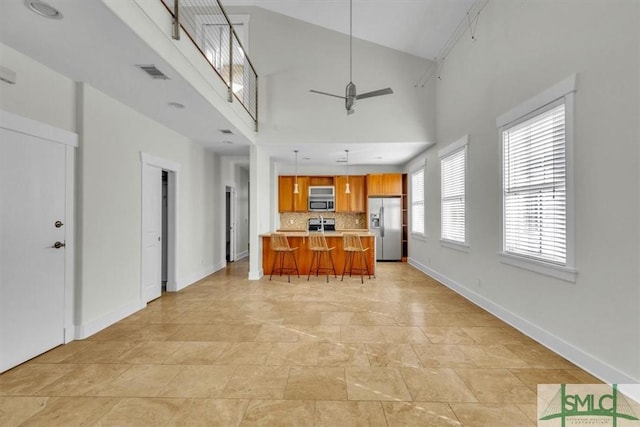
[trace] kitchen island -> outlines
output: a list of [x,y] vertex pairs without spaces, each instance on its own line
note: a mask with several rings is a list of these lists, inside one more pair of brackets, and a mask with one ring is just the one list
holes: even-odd
[[[328,231],[324,233],[327,243],[329,247],[335,247],[332,253],[337,275],[340,276],[344,267],[345,259],[345,253],[343,249],[343,233],[355,233],[359,235],[364,248],[371,248],[365,254],[372,278],[375,272],[375,236],[366,230],[359,230],[346,230]],[[308,237],[310,233],[316,233],[302,230],[277,230],[277,232],[285,234],[291,247],[299,247],[295,253],[298,263],[298,267],[301,277],[308,274],[311,268],[312,252],[308,246]],[[276,255],[271,249],[270,239],[271,233],[265,233],[260,236],[262,239],[262,258],[263,270],[265,275],[270,275],[272,266]],[[287,255],[285,263],[285,267],[293,267],[293,263]]]

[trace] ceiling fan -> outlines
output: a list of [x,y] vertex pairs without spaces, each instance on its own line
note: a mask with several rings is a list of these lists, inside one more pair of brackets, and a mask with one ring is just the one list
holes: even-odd
[[350,40],[350,82],[347,84],[344,96],[333,94],[312,89],[310,92],[339,98],[345,100],[345,106],[347,111],[347,115],[352,115],[355,111],[356,100],[364,99],[383,95],[392,94],[393,90],[390,88],[381,89],[361,94],[357,94],[356,87],[352,80],[352,64],[353,60],[352,49],[352,0],[350,0],[350,34],[349,32]]

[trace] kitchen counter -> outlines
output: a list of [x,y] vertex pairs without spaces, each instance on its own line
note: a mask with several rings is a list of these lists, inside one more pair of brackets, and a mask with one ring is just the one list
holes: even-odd
[[[324,233],[328,246],[335,248],[332,253],[337,275],[340,276],[344,267],[345,257],[345,253],[342,246],[343,242],[342,238],[344,233],[356,233],[361,237],[363,248],[371,248],[365,254],[372,278],[375,273],[375,235],[365,229],[353,229],[345,230],[327,231]],[[309,232],[305,230],[279,229],[275,231],[283,233],[288,237],[290,247],[299,247],[295,254],[298,261],[298,266],[301,277],[308,274],[311,268],[312,251],[308,247],[308,241],[307,237],[311,234],[317,234],[320,232]],[[265,275],[269,275],[275,258],[275,252],[271,250],[270,240],[271,232],[259,235],[262,239],[263,263],[263,270]],[[293,265],[288,256],[285,266]]]

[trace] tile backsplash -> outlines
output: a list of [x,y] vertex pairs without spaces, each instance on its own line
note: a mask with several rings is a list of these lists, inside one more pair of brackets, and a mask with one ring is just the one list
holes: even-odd
[[[366,214],[362,213],[343,213],[327,212],[321,215],[326,218],[335,218],[336,224],[336,229],[367,229]],[[296,230],[306,230],[307,228],[309,218],[318,218],[320,215],[317,211],[312,213],[280,213],[280,225],[279,229]]]

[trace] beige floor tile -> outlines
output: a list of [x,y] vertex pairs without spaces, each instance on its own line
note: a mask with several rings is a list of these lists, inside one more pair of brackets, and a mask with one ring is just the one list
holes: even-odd
[[254,400],[250,404],[240,425],[244,427],[255,426],[271,426],[275,427],[294,426],[309,426],[313,425],[314,415],[314,402],[310,401],[286,400],[282,401],[276,400]]
[[537,391],[537,384],[573,384],[580,383],[580,380],[569,371],[560,369],[510,369],[511,373],[524,383],[528,385],[534,392]]
[[318,366],[366,367],[370,366],[364,344],[350,343],[344,343],[339,342],[335,343],[320,343],[319,348],[317,362]]
[[93,426],[99,419],[120,402],[121,398],[97,398],[93,397],[89,398],[75,397],[55,397],[49,399],[43,409],[30,418],[25,421],[21,426]]
[[283,315],[283,324],[292,325],[320,326],[321,322],[321,313],[317,312],[284,312]]
[[148,341],[139,343],[133,348],[121,355],[118,359],[120,363],[135,364],[159,364],[166,363],[174,352],[180,347],[182,343],[176,342],[165,342],[167,341],[156,342]]
[[348,396],[349,400],[364,400],[387,401],[399,400],[404,401],[411,401],[411,396],[399,371],[394,368],[382,368],[378,367],[364,368],[356,368],[351,367],[345,368]]
[[246,398],[269,399],[283,399],[287,381],[289,374],[289,368],[277,366],[239,366],[220,395],[221,398]]
[[254,325],[232,325],[210,324],[190,324],[188,325],[182,325],[172,334],[167,337],[167,340],[174,341],[219,341],[223,342],[244,341],[254,341],[262,326]]
[[386,427],[387,425],[383,411],[380,402],[350,401],[315,401],[315,408],[314,427],[334,427],[338,426],[345,427],[353,426],[370,427]]
[[538,344],[505,344],[505,347],[510,351],[515,354],[521,359],[528,363],[529,366],[533,368],[546,369],[576,369],[577,367],[565,359]]
[[64,363],[69,363],[80,364],[84,363],[91,364],[102,364],[119,363],[119,358],[125,353],[135,347],[138,343],[138,341],[130,340],[132,341],[121,341],[115,342],[109,341],[105,342],[97,341],[88,341],[92,344],[76,352],[64,360]]
[[578,369],[566,369],[570,374],[578,379],[577,384],[602,384],[603,382],[597,378],[590,374],[582,370]]
[[155,397],[170,382],[171,382],[182,368],[182,366],[176,365],[133,365],[118,377],[107,383],[95,394],[101,396],[146,397]]
[[386,341],[379,326],[341,326],[341,333],[342,341],[346,343],[386,343]]
[[455,370],[450,368],[402,368],[400,370],[414,401],[443,402],[477,402],[478,400],[474,394],[461,378],[457,374]]
[[529,419],[520,409],[517,405],[501,405],[482,403],[452,403],[451,406],[455,414],[462,423],[466,426],[498,426],[521,427],[534,427],[536,424]]
[[355,316],[351,325],[358,326],[397,326],[397,322],[393,316],[387,314],[374,312],[357,312]]
[[334,367],[306,367],[304,368],[291,368],[284,396],[285,399],[296,400],[347,400],[344,368]]
[[0,397],[0,425],[7,427],[12,427],[20,425],[23,422],[45,408],[50,398],[48,397],[36,397],[8,396],[6,397]]
[[422,366],[418,358],[411,345],[407,344],[365,344],[366,353],[369,359],[370,366],[375,367],[420,367]]
[[301,325],[298,328],[300,342],[312,341],[317,342],[340,342],[341,338],[341,334],[340,327],[336,325],[332,326],[328,325],[311,326]]
[[226,350],[230,347],[230,343],[222,342],[180,342],[180,346],[166,359],[166,364],[181,364],[185,365],[208,364],[213,364],[218,357]]
[[414,344],[412,346],[423,367],[445,367],[449,368],[464,367],[472,368],[476,366],[471,358],[463,352],[459,345],[437,344]]
[[95,345],[95,342],[84,340],[76,340],[78,341],[73,341],[65,345],[61,345],[33,359],[33,362],[38,363],[61,363],[66,359],[79,352],[90,347],[90,346]]
[[297,342],[295,343],[277,343],[273,344],[265,362],[266,365],[291,366],[313,366],[317,365],[318,355],[320,343],[312,342]]
[[235,366],[197,365],[184,366],[173,379],[160,392],[157,396],[164,397],[207,398],[218,397],[232,376],[236,368]]
[[96,423],[96,426],[154,426],[167,425],[178,412],[185,401],[184,399],[148,398],[149,399],[135,398],[125,398],[118,403]]
[[459,347],[474,363],[477,367],[490,368],[528,368],[529,364],[521,359],[502,345],[460,345]]
[[179,408],[177,412],[168,425],[171,427],[223,427],[238,426],[251,400],[231,399],[187,399]]
[[123,364],[81,364],[79,365],[66,365],[73,368],[70,372],[47,386],[39,390],[37,394],[43,396],[95,396],[98,392],[107,383],[114,380],[124,373],[131,366]]
[[355,312],[343,312],[338,311],[334,312],[321,312],[321,325],[337,326],[344,325],[353,325],[355,321]]
[[402,344],[425,343],[429,342],[426,336],[419,327],[405,326],[381,326],[380,329],[387,343],[398,343]]
[[458,375],[469,387],[480,402],[487,403],[498,403],[529,404],[536,403],[536,393],[509,371],[505,369],[480,369],[456,368],[455,370]]
[[474,326],[486,326],[505,327],[509,326],[505,322],[492,315],[487,312],[469,312],[462,315],[464,318],[468,319],[472,322]]
[[533,341],[518,331],[510,327],[499,327],[489,326],[475,327],[464,327],[463,329],[466,334],[472,337],[477,344],[485,345],[498,344],[502,345],[513,344],[531,344]]
[[38,391],[63,377],[73,370],[73,366],[57,364],[34,364],[27,363],[14,368],[4,373],[0,374],[0,395],[11,396],[26,395],[35,395]]
[[398,325],[403,326],[409,326],[430,327],[434,326],[449,327],[465,327],[474,325],[472,321],[464,317],[462,313],[443,313],[421,312],[408,312],[395,318]]
[[256,341],[263,342],[295,342],[299,340],[300,334],[300,330],[298,326],[285,325],[277,324],[279,325],[269,324],[267,325],[263,325],[256,337]]
[[120,322],[88,338],[94,341],[163,341],[175,333],[179,329],[179,325],[171,324],[147,324],[143,325],[134,323]]
[[472,337],[465,333],[461,327],[450,327],[426,326],[421,328],[431,343],[436,344],[476,344]]
[[235,342],[230,344],[217,358],[215,363],[223,365],[262,365],[264,364],[273,344],[269,343],[255,342]]
[[444,403],[424,402],[383,402],[382,405],[386,418],[388,427],[403,426],[427,426],[431,427],[450,426],[462,426],[448,404]]

